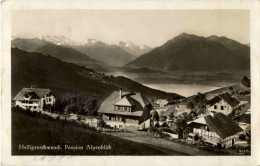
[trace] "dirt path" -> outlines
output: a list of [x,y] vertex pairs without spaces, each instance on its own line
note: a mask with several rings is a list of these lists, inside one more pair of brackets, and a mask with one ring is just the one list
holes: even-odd
[[117,132],[105,133],[107,134],[111,134],[111,135],[135,142],[142,143],[148,146],[162,151],[170,155],[198,155],[196,156],[203,155],[218,155],[215,153],[199,149],[191,146],[178,143],[168,140],[161,138],[152,137],[149,133],[145,132],[141,132],[139,131],[137,132],[125,133],[123,132]]

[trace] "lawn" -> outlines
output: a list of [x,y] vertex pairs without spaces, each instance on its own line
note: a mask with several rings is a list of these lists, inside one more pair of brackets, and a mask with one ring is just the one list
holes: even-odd
[[[25,111],[18,109],[12,109],[12,155],[167,155],[167,153],[157,148],[153,148],[145,144],[131,141],[104,134],[82,125],[80,125],[74,122],[69,122],[64,120],[54,119],[42,114],[38,113],[33,113]],[[55,146],[59,145],[63,150],[25,150],[19,149],[19,145],[24,145],[39,146],[43,145],[48,146]],[[110,150],[97,150],[85,149],[88,145],[93,146],[108,145],[112,146]],[[81,146],[85,148],[82,150],[72,150],[64,149],[65,145],[74,146]]]

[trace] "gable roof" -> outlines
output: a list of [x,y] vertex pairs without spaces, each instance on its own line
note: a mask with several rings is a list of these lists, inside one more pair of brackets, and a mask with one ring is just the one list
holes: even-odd
[[215,97],[209,101],[208,100],[207,105],[210,105],[211,106],[221,101],[222,99],[226,102],[231,106],[233,107],[239,104],[240,102],[234,97],[232,97],[232,95],[228,93],[224,93],[222,94],[221,94]]
[[204,116],[202,116],[192,121],[186,123],[190,124],[193,123],[197,123],[205,125],[207,125],[206,120],[205,122]]
[[114,105],[128,106],[132,106],[135,105],[135,101],[131,98],[128,96],[126,96],[124,97],[116,103]]
[[[121,100],[120,97],[119,92],[115,91],[111,94],[111,95],[102,102],[100,107],[98,111],[100,113],[104,113],[121,115],[138,116],[142,116],[144,108],[148,105],[151,104],[149,100],[141,94],[138,92],[122,92],[122,96]],[[134,110],[131,111],[133,112],[119,111],[114,111],[114,105],[124,105],[122,104],[128,105],[126,104],[133,105],[134,105]]]
[[205,121],[207,125],[223,139],[227,138],[228,137],[236,134],[241,131],[243,130],[230,118],[221,113],[216,113],[212,116],[210,115],[204,116]]
[[13,100],[22,100],[27,97],[25,96],[27,95],[31,95],[31,98],[35,99],[39,99],[44,97],[46,94],[51,93],[51,90],[49,89],[32,88],[31,88],[23,88],[14,98]]

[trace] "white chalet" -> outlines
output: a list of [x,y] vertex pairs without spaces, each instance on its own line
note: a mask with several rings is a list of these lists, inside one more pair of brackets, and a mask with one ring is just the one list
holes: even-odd
[[234,97],[230,94],[228,93],[224,93],[214,97],[214,98],[207,102],[207,110],[214,113],[217,112],[224,113],[222,114],[228,115],[235,109],[239,106],[240,102]]
[[23,88],[14,98],[15,104],[13,105],[18,106],[23,108],[36,109],[42,109],[45,102],[46,105],[54,105],[56,100],[54,95],[53,94],[50,89],[31,88]]

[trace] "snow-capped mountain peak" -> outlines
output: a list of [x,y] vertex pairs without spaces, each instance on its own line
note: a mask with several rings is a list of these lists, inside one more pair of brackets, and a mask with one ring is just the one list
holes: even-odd
[[47,36],[42,36],[40,39],[53,43],[59,45],[64,45],[68,44],[73,45],[77,45],[78,43],[78,41],[75,41],[65,37],[66,36],[60,36],[52,35],[54,36],[50,35],[45,35]]
[[143,44],[138,47],[143,50],[149,49],[151,48],[147,46]]
[[133,55],[138,56],[148,52],[152,49],[151,48],[143,44],[139,46],[138,46],[133,43],[128,41],[129,42],[126,42],[120,41],[118,45],[120,46],[118,47],[120,47],[126,51],[132,54]]

